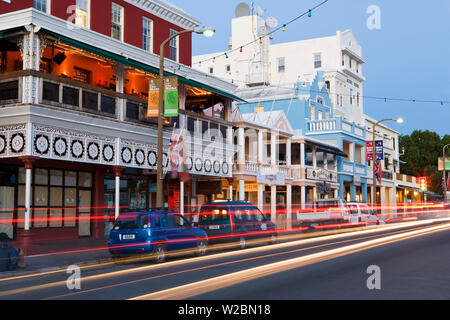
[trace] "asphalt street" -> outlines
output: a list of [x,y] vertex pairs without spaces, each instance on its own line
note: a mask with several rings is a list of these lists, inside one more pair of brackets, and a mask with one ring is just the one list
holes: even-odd
[[[148,261],[118,265],[111,263],[81,268],[80,287],[69,289],[67,282],[72,274],[58,271],[8,279],[0,279],[0,299],[74,299],[78,300],[107,299],[155,299],[172,300],[187,299],[206,300],[223,299],[228,300],[343,299],[450,299],[450,249],[450,233],[448,221],[437,223],[416,222],[387,225],[372,229],[360,228],[356,231],[344,234],[326,234],[321,237],[294,239],[280,239],[279,244],[254,246],[243,250],[228,249],[210,253],[203,257],[186,256],[169,258],[166,263],[155,265]],[[371,276],[366,269],[373,264],[380,267],[381,289],[368,290],[367,279]]]

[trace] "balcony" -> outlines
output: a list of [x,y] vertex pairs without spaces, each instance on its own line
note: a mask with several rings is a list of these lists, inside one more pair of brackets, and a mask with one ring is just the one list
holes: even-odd
[[342,117],[335,117],[337,118],[322,120],[307,120],[306,125],[306,134],[330,133],[339,132],[349,133],[357,136],[365,140],[366,131],[365,127],[359,126],[353,123],[342,119]]
[[362,164],[347,161],[343,160],[345,161],[342,161],[339,170],[340,172],[347,173],[352,175],[355,174],[363,176],[366,176],[367,173],[366,166]]

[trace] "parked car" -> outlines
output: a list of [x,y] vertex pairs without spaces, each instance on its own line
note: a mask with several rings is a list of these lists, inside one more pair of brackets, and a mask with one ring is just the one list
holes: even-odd
[[134,255],[150,255],[157,264],[165,260],[167,252],[174,251],[182,252],[186,249],[192,250],[199,256],[206,254],[208,240],[206,232],[199,228],[194,227],[187,219],[178,213],[164,210],[156,210],[149,212],[129,213],[121,214],[115,222],[111,231],[108,244],[110,253],[114,259]]
[[270,243],[276,243],[277,235],[276,225],[265,217],[258,208],[258,207],[251,203],[240,201],[216,201],[206,203],[201,206],[198,222],[198,226],[206,231],[210,243],[239,241],[240,247],[244,249],[247,245],[247,240],[268,237]]
[[368,204],[364,203],[353,202],[349,202],[347,205],[350,215],[350,222],[355,224],[359,223],[363,223],[367,225],[370,224],[384,224],[385,222],[376,215],[376,214]]
[[315,199],[311,206],[307,209],[301,212],[299,212],[295,215],[296,219],[294,223],[296,227],[307,227],[311,230],[314,230],[316,227],[324,225],[336,225],[343,224],[348,222],[350,217],[347,206],[345,201],[339,198],[331,198],[327,199]]

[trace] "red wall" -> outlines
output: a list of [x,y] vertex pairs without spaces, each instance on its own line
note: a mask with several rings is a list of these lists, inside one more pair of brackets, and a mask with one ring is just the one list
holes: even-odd
[[[159,54],[160,45],[169,35],[169,29],[173,29],[179,31],[183,29],[149,13],[121,0],[115,0],[114,3],[121,5],[124,9],[125,14],[124,21],[125,28],[124,33],[124,41],[129,44],[142,48],[142,18],[145,16],[153,20],[153,34],[154,38],[153,47],[155,54]],[[112,0],[91,0],[91,30],[95,31],[108,36],[111,36],[111,6]],[[191,66],[192,58],[192,34],[187,34],[179,37],[179,62],[186,65]],[[51,14],[57,17],[66,20],[75,12],[71,11],[67,13],[68,7],[75,4],[77,0],[54,0],[50,2],[52,3]],[[21,10],[27,8],[33,7],[33,0],[13,0],[10,4],[0,0],[0,14]],[[165,57],[169,56],[168,45],[165,49]]]

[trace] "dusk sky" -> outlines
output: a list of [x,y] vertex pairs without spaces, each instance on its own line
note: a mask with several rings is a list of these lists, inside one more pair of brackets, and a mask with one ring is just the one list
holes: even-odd
[[[388,118],[403,117],[406,121],[401,125],[388,121],[387,125],[403,134],[409,134],[415,129],[436,131],[440,136],[450,133],[450,1],[446,0],[419,1],[415,0],[332,0],[313,12],[312,18],[304,17],[289,25],[285,32],[280,31],[274,34],[272,44],[335,35],[337,30],[351,29],[355,35],[363,50],[363,57],[366,61],[363,70],[366,80],[364,87],[364,96],[407,99],[414,100],[435,100],[439,103],[395,102],[365,98],[364,103],[364,113],[378,120]],[[216,35],[212,38],[205,38],[198,35],[193,35],[193,55],[204,54],[226,50],[231,34],[231,20],[235,15],[235,8],[242,1],[238,0],[217,1],[205,0],[168,0],[203,22],[204,26],[213,26],[216,30]],[[265,10],[265,17],[274,16],[281,25],[323,1],[321,0],[304,0],[300,1],[286,0],[259,0],[254,3]],[[378,5],[381,10],[381,30],[369,30],[366,23],[370,15],[366,11],[370,5]]]

